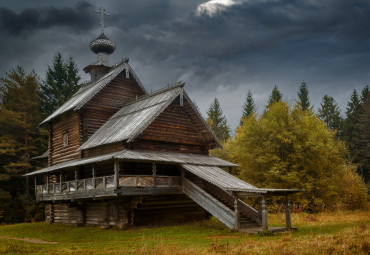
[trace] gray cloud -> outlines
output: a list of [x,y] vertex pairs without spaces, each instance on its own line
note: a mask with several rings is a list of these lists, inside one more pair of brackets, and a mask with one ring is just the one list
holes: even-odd
[[[117,51],[110,56],[112,64],[124,57],[130,57],[130,62],[146,87],[150,90],[181,80],[187,83],[186,88],[204,113],[214,97],[218,97],[225,113],[233,128],[238,124],[242,106],[248,89],[252,91],[259,109],[262,110],[274,85],[277,84],[287,100],[294,102],[300,81],[306,80],[309,85],[311,100],[317,108],[324,94],[329,94],[335,98],[344,110],[350,94],[354,88],[360,89],[370,81],[370,47],[370,2],[358,0],[348,1],[343,0],[253,1],[242,1],[238,4],[226,8],[210,17],[206,15],[195,16],[196,7],[205,1],[169,1],[161,0],[149,1],[140,0],[136,1],[110,1],[103,4],[111,16],[106,18],[106,35],[117,43]],[[55,53],[59,51],[66,56],[70,55],[75,59],[81,69],[95,60],[95,55],[88,49],[88,43],[99,35],[99,17],[91,11],[102,4],[97,0],[76,3],[70,0],[62,2],[42,2],[38,5],[25,1],[23,5],[11,5],[0,7],[0,29],[6,33],[1,42],[0,51],[3,60],[0,64],[0,72],[3,73],[18,64],[29,70],[35,69],[42,78]]]
[[69,29],[73,32],[80,32],[87,29],[91,29],[95,23],[96,20],[92,17],[92,12],[93,6],[87,2],[81,1],[76,3],[75,8],[67,7],[63,7],[59,8],[55,7],[33,8],[28,8],[23,10],[19,13],[5,7],[0,7],[0,29],[1,29],[11,35],[17,36],[23,33],[30,33],[39,29],[47,29],[59,27],[64,27]]

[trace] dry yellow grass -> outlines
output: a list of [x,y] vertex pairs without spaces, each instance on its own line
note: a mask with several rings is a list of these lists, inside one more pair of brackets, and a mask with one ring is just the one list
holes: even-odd
[[[271,235],[251,235],[235,232],[231,232],[220,223],[214,220],[201,223],[179,226],[143,229],[136,229],[125,231],[113,229],[104,230],[92,227],[73,227],[54,224],[37,223],[0,226],[0,235],[21,238],[36,238],[51,242],[59,242],[55,244],[37,244],[11,239],[0,239],[0,254],[84,254],[172,254],[176,255],[191,254],[291,254],[370,254],[370,215],[368,210],[360,211],[341,211],[312,214],[301,213],[292,215],[292,223],[298,227],[298,231]],[[284,214],[275,214],[269,216],[269,224],[273,226],[284,224]]]

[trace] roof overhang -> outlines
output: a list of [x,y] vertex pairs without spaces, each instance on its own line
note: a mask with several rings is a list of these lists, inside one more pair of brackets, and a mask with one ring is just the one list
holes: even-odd
[[39,170],[27,174],[24,176],[29,176],[41,174],[47,174],[55,172],[59,170],[73,168],[78,166],[87,165],[110,160],[133,161],[137,162],[150,163],[159,163],[182,164],[186,164],[193,165],[191,164],[212,166],[227,167],[233,167],[238,165],[232,163],[215,157],[205,155],[197,154],[187,154],[183,153],[163,152],[142,151],[128,150],[124,150],[118,152],[110,153],[94,157],[73,160],[55,165]]

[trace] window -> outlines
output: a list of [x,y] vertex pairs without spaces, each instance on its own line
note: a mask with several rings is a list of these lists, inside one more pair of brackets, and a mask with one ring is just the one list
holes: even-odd
[[68,146],[69,143],[68,138],[68,132],[67,132],[63,134],[63,146]]

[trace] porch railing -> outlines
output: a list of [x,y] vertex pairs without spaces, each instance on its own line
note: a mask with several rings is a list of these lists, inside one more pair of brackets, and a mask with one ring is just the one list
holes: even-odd
[[[51,183],[43,185],[36,185],[36,194],[59,194],[73,192],[91,190],[96,189],[100,189],[115,188],[114,175],[113,176],[109,176],[97,177],[93,178],[81,179],[70,181],[58,183]],[[132,187],[136,186],[147,187],[166,187],[181,186],[181,178],[178,176],[166,176],[140,175],[123,175],[119,177],[119,187]]]
[[80,191],[87,190],[99,189],[114,188],[114,176],[105,176],[103,177],[99,177],[69,181],[65,182],[58,183],[54,183],[42,185],[36,185],[36,194],[56,194]]

